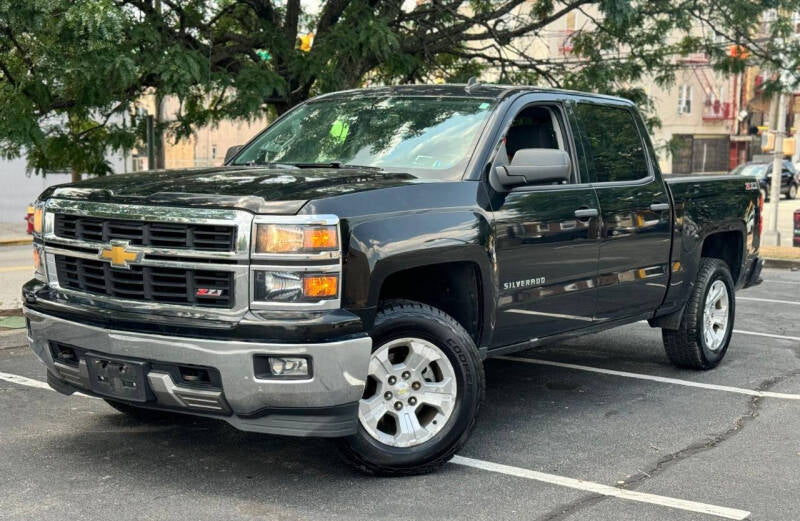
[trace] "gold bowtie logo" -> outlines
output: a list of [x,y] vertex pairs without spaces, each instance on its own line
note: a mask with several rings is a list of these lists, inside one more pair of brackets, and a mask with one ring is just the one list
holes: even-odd
[[99,253],[99,258],[110,262],[111,266],[126,269],[130,269],[130,264],[139,262],[142,255],[141,251],[128,250],[129,242],[112,242],[109,246],[102,248]]

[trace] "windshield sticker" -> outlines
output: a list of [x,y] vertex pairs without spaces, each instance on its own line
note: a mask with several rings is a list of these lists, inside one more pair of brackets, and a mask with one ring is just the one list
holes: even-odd
[[341,119],[337,119],[331,127],[330,131],[330,135],[336,142],[341,143],[346,139],[349,129],[349,124],[345,121]]

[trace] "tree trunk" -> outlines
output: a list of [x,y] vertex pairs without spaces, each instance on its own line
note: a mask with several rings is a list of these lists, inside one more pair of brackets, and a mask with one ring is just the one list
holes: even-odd
[[71,173],[71,182],[75,183],[81,181],[82,177],[82,174],[78,171],[72,168]]
[[154,169],[165,169],[165,142],[162,124],[165,118],[164,115],[164,98],[156,91],[155,100],[155,120],[154,131],[155,162]]

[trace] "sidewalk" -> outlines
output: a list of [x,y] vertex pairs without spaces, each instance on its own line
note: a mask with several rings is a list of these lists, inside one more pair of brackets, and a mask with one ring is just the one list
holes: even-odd
[[19,223],[0,223],[0,246],[24,245],[32,242],[32,237],[26,233],[26,224],[21,218]]
[[26,344],[26,337],[25,320],[20,310],[0,310],[0,350],[18,347]]

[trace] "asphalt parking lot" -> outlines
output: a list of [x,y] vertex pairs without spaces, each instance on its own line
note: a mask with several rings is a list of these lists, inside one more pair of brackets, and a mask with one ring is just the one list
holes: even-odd
[[765,269],[763,285],[738,293],[734,339],[724,363],[715,370],[701,373],[672,368],[663,353],[660,332],[642,323],[487,362],[487,397],[475,433],[455,461],[433,475],[387,479],[365,477],[339,462],[332,442],[241,433],[221,422],[184,417],[153,424],[138,424],[95,398],[60,396],[43,385],[44,370],[27,347],[0,350],[0,519],[20,520],[293,519],[570,520],[691,520],[714,519],[793,520],[800,519],[800,272]]

